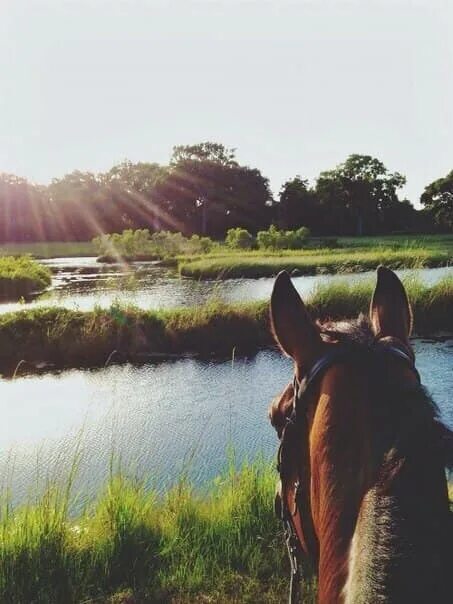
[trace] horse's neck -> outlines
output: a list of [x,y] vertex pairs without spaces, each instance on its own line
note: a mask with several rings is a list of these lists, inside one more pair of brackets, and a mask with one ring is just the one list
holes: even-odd
[[370,489],[363,500],[349,551],[347,566],[347,577],[343,592],[344,604],[401,603],[433,602],[440,603],[449,601],[446,583],[451,547],[447,540],[449,516],[447,499],[444,492],[445,477],[439,464],[419,468],[413,467],[404,468],[394,484],[384,493],[375,488]]

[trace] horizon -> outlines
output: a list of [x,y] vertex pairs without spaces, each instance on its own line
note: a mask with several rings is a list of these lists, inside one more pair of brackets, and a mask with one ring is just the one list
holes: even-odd
[[0,98],[0,170],[44,184],[75,170],[103,172],[123,160],[168,164],[173,146],[211,140],[237,149],[238,162],[258,169],[269,179],[274,196],[285,181],[299,174],[313,184],[318,174],[343,162],[353,152],[379,158],[391,172],[400,171],[408,180],[399,197],[406,197],[418,208],[423,187],[452,170],[451,156],[453,85],[450,75],[453,65],[453,44],[447,28],[453,7],[446,2],[334,2],[258,2],[223,1],[127,2],[112,6],[106,2],[70,2],[40,1],[31,6],[22,0],[1,5],[0,85],[9,92]]

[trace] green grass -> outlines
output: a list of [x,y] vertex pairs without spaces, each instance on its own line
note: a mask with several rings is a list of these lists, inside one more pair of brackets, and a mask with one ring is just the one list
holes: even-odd
[[39,259],[43,259],[60,257],[96,256],[96,248],[92,242],[33,242],[29,243],[4,243],[0,245],[0,256],[18,256],[27,254]]
[[219,279],[249,277],[249,278],[274,276],[281,270],[301,275],[311,275],[321,273],[340,273],[373,270],[380,264],[395,269],[447,266],[453,262],[453,245],[442,247],[412,247],[395,249],[383,247],[379,248],[357,248],[332,250],[322,249],[316,251],[310,250],[265,254],[257,252],[223,255],[210,255],[179,260],[179,273],[184,276],[199,279]]
[[17,257],[6,256],[0,258],[0,297],[10,299],[19,299],[32,293],[39,292],[43,290],[51,284],[51,273],[49,269],[41,265],[29,257],[25,256]]
[[[239,354],[251,353],[273,345],[268,324],[268,301],[237,305],[213,302],[201,307],[155,311],[147,311],[131,307],[114,306],[87,312],[58,308],[36,308],[0,315],[0,369],[7,374],[11,374],[22,360],[21,369],[30,370],[42,362],[58,367],[103,366],[107,361],[120,362],[126,360],[139,361],[191,354],[203,356],[231,356],[233,349]],[[432,334],[439,331],[453,332],[453,277],[447,277],[430,287],[414,279],[405,280],[415,315],[415,331],[419,334]],[[367,312],[374,284],[370,281],[348,284],[335,282],[318,286],[306,302],[313,316],[324,320],[356,317],[360,312]]]
[[[286,601],[288,576],[286,556],[280,525],[272,512],[276,473],[267,462],[257,461],[237,471],[231,466],[208,487],[197,491],[183,481],[162,497],[144,489],[141,483],[113,475],[103,493],[76,518],[69,517],[70,491],[52,488],[38,501],[12,511],[5,499],[0,520],[0,601],[22,604],[93,602],[255,602],[279,603]],[[312,601],[314,590],[309,584],[305,602]]]

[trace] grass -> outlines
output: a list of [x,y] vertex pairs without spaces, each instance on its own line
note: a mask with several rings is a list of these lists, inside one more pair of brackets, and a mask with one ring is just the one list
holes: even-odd
[[[0,369],[7,374],[13,373],[17,365],[23,361],[22,368],[31,370],[44,362],[59,367],[102,366],[108,361],[119,362],[127,360],[142,361],[175,355],[230,356],[233,350],[238,354],[250,353],[273,345],[268,324],[268,302],[263,302],[235,305],[213,302],[201,307],[153,311],[115,305],[110,308],[83,312],[60,308],[36,308],[0,315]],[[453,277],[446,277],[433,286],[427,286],[414,279],[405,280],[414,313],[416,334],[432,334],[440,331],[453,333]],[[307,302],[312,315],[321,319],[336,319],[356,317],[360,312],[367,312],[374,284],[370,281],[349,284],[334,282],[318,286]]]
[[32,293],[39,292],[43,290],[51,284],[51,273],[49,269],[41,265],[29,257],[25,256],[17,257],[6,256],[0,258],[0,297],[10,299],[19,299]]
[[210,255],[179,260],[179,271],[181,275],[198,279],[237,278],[246,277],[250,278],[275,276],[280,270],[286,270],[292,274],[307,275],[322,273],[340,273],[373,270],[380,264],[395,269],[447,266],[453,262],[453,241],[451,246],[413,247],[395,249],[387,247],[339,249],[321,249],[316,252],[310,250],[265,254],[257,252],[223,255]]
[[4,243],[0,245],[0,256],[18,256],[26,254],[39,259],[43,259],[60,257],[96,256],[96,249],[93,243],[91,242],[38,242],[16,243]]
[[[70,518],[70,490],[50,489],[41,499],[13,511],[4,500],[0,523],[0,601],[28,604],[91,602],[143,603],[150,602],[221,602],[280,603],[286,601],[289,575],[280,524],[273,514],[273,499],[276,479],[275,472],[266,461],[257,461],[237,471],[232,465],[207,488],[197,492],[183,480],[162,498],[144,489],[142,484],[119,475],[112,476],[104,491],[76,518]],[[313,601],[314,587],[309,583],[305,602]]]

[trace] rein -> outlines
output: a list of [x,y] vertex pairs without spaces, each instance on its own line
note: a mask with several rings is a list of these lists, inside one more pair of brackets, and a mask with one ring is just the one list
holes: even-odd
[[[300,382],[294,377],[294,393],[291,411],[282,432],[277,457],[277,468],[280,478],[280,489],[275,498],[275,512],[282,522],[290,566],[290,579],[289,604],[294,604],[298,601],[304,563],[309,562],[313,565],[317,564],[319,547],[316,533],[312,518],[309,488],[301,489],[301,482],[303,475],[301,464],[309,464],[308,439],[307,394],[315,382],[333,365],[355,361],[361,363],[371,355],[381,362],[386,358],[396,358],[404,362],[420,381],[420,376],[410,355],[396,346],[380,342],[378,338],[367,352],[355,345],[339,344],[315,362]],[[301,454],[297,455],[296,470],[293,455],[296,445],[300,445],[301,439],[304,448],[303,461],[300,460]],[[299,537],[294,520],[298,513],[306,548],[304,548]],[[288,505],[287,491],[289,487],[294,488],[294,499],[293,510]]]

